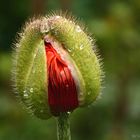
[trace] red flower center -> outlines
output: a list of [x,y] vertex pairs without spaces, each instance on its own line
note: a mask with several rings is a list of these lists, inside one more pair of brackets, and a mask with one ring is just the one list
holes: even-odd
[[76,88],[76,86],[70,70],[68,67],[67,63],[64,61],[54,48],[51,43],[45,42],[45,47],[47,60],[48,82],[48,101],[50,109],[53,115],[58,116],[61,112],[65,112],[74,110],[78,105],[78,98]]

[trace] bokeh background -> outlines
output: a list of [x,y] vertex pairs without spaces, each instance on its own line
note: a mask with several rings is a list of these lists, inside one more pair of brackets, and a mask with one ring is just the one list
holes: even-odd
[[104,86],[102,97],[91,107],[75,110],[71,116],[71,124],[72,140],[140,140],[140,0],[62,0],[8,0],[10,1],[0,0],[0,140],[56,140],[56,125],[55,119],[50,119],[47,121],[43,121],[29,115],[17,101],[12,90],[11,74],[12,60],[11,53],[12,55],[12,44],[15,40],[16,32],[20,31],[21,27],[28,18],[34,15],[42,14],[44,15],[49,13],[54,10],[67,10],[75,16],[82,20],[90,32],[96,38],[96,42],[103,60],[105,73]]

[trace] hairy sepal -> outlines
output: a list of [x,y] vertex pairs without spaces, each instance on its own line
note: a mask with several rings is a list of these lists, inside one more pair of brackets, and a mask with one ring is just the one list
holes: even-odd
[[[96,100],[99,95],[101,91],[102,75],[101,67],[99,61],[100,61],[97,57],[94,50],[95,46],[93,42],[90,37],[86,35],[82,28],[75,24],[75,21],[69,18],[68,19],[62,16],[53,15],[48,17],[40,18],[38,20],[34,20],[27,24],[22,33],[16,46],[16,52],[14,73],[15,84],[16,90],[22,101],[31,111],[33,113],[37,116],[44,119],[48,119],[51,115],[48,105],[48,96],[47,98],[48,92],[48,83],[47,78],[48,80],[46,69],[47,68],[46,63],[45,49],[43,44],[44,40],[41,40],[48,34],[53,37],[56,41],[60,43],[62,47],[58,49],[64,49],[68,52],[68,56],[66,57],[67,61],[73,65],[76,72],[72,72],[73,77],[76,82],[78,93],[79,106],[84,106],[88,105],[92,103]],[[25,93],[28,93],[28,96],[25,96]]]
[[38,117],[44,119],[48,119],[51,115],[49,111],[49,109],[47,101],[47,86],[46,57],[45,53],[44,42],[42,39],[42,32],[40,31],[42,23],[37,20],[37,22],[32,22],[26,25],[26,26],[23,30],[23,32],[19,38],[19,42],[16,44],[16,48],[15,69],[14,74],[15,72],[15,85],[17,94],[23,103],[29,110],[31,112],[37,116]]

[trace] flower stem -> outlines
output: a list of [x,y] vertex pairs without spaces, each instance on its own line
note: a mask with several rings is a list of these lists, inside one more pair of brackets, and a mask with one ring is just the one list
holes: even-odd
[[57,119],[57,139],[60,140],[71,140],[70,128],[69,113],[61,113],[59,117]]

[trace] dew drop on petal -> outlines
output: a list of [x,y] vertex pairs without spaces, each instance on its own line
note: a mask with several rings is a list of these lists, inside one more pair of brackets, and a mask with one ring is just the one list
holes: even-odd
[[67,89],[69,86],[67,83],[66,85]]

